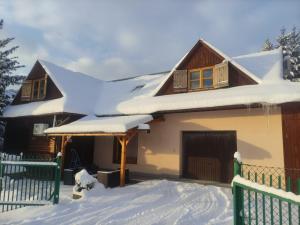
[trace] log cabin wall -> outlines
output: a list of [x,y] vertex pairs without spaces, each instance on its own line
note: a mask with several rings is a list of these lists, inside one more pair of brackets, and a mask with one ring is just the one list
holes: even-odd
[[[204,67],[208,67],[213,66],[222,62],[225,59],[217,53],[206,45],[200,41],[192,48],[190,52],[177,68],[179,70],[190,70]],[[229,87],[239,86],[244,85],[257,84],[256,82],[240,70],[229,63]],[[157,96],[164,95],[182,93],[188,92],[188,89],[174,90],[173,87],[173,74],[170,77],[162,87],[157,94]]]
[[[49,100],[59,98],[63,96],[52,80],[50,76],[47,76],[46,91],[46,95],[44,99],[42,100]],[[46,72],[42,66],[39,62],[36,62],[36,64],[34,66],[26,79],[27,80],[31,80],[44,78],[46,74]],[[21,91],[19,91],[11,104],[14,105],[31,103],[28,101],[25,102],[21,100]]]
[[[50,128],[53,124],[54,115],[48,115],[50,116],[45,116],[23,117],[7,119],[7,123],[6,125],[5,132],[4,151],[14,153],[26,152],[35,153],[48,154],[52,154],[56,153],[57,147],[56,149],[55,140],[53,137],[41,136],[33,136],[33,127],[35,123],[45,123],[49,125]],[[67,123],[74,121],[82,117],[82,115],[77,115],[64,113],[56,116],[57,124],[67,119]]]

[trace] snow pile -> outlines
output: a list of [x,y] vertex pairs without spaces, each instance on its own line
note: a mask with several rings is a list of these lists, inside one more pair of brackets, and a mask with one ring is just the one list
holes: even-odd
[[238,152],[238,151],[234,153],[234,159],[235,159],[240,163],[242,163],[242,160],[240,152]]
[[118,225],[122,224],[131,225],[141,224],[145,225],[160,224],[172,224],[183,225],[190,224],[205,225],[209,224],[220,225],[233,225],[231,197],[231,189],[220,188],[213,186],[203,186],[198,184],[166,181],[167,180],[153,180],[121,188],[107,189],[95,188],[88,192],[86,196],[78,200],[72,200],[70,196],[71,190],[62,185],[60,204],[40,207],[28,207],[1,214],[0,223],[11,224],[83,224],[88,225],[92,224],[113,225]]
[[81,170],[81,171],[75,174],[76,189],[77,191],[81,191],[83,189],[89,190],[93,188],[96,182],[98,182],[97,179],[92,176],[84,169]]

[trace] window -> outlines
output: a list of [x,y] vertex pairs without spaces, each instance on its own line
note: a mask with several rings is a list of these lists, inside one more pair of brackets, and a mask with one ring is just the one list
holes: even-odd
[[204,89],[208,89],[213,87],[213,68],[203,68],[205,69],[201,69],[191,70],[189,73],[189,89],[191,90]]
[[210,69],[206,69],[202,71],[203,75],[203,87],[206,88],[212,88],[213,86],[213,70],[211,67]]
[[33,83],[32,100],[40,100],[45,98],[46,92],[46,79],[41,79],[37,80],[34,80]]
[[45,98],[46,94],[46,92],[47,78],[42,78],[44,79],[28,80],[24,81],[21,88],[21,101],[30,101],[41,100]]
[[[127,148],[126,157],[126,163],[129,164],[137,164],[138,143],[138,135],[135,135],[130,141],[128,144]],[[121,161],[121,145],[117,138],[115,136],[113,146],[113,163],[118,163],[118,165]]]

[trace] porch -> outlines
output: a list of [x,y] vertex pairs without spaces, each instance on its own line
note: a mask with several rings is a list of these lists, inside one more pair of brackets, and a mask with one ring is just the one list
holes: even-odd
[[66,161],[67,151],[66,151],[68,143],[73,142],[72,139],[75,139],[79,137],[110,137],[115,139],[120,147],[120,152],[118,156],[119,161],[120,177],[120,187],[125,185],[126,174],[125,174],[127,159],[127,152],[128,146],[132,138],[136,136],[139,130],[149,130],[150,128],[147,123],[153,122],[153,117],[150,115],[135,115],[133,116],[125,116],[105,117],[87,116],[79,120],[69,124],[58,127],[50,128],[44,131],[48,136],[55,137],[61,137],[60,148],[61,153],[62,151],[63,163],[62,168],[66,168]]

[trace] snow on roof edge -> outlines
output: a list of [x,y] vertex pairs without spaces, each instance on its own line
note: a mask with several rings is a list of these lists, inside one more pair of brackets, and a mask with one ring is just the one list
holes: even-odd
[[251,57],[263,56],[264,55],[275,54],[281,52],[282,54],[282,47],[280,46],[279,48],[267,51],[255,52],[247,54],[235,56],[231,58],[235,59],[239,59]]
[[138,125],[150,122],[154,118],[149,114],[142,114],[140,115],[130,115],[122,116],[102,117],[98,117],[95,115],[88,115],[80,119],[68,124],[57,127],[48,128],[43,132],[47,134],[68,133],[124,133],[133,128],[138,127]]
[[217,48],[215,47],[211,44],[205,40],[204,39],[200,39],[200,40],[223,57],[230,62],[236,67],[246,74],[251,78],[258,83],[259,83],[263,82],[254,74],[244,67],[238,63],[231,57],[230,57]]

